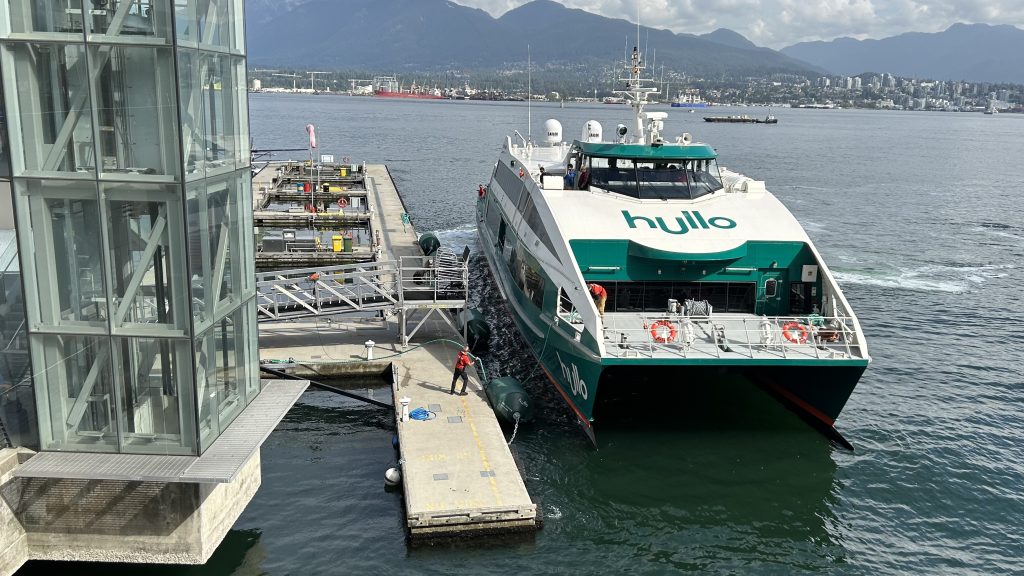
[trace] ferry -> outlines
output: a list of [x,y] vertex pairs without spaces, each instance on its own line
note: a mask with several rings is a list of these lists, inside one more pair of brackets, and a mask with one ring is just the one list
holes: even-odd
[[659,92],[640,77],[646,65],[636,47],[626,65],[625,90],[620,91],[633,108],[632,127],[621,123],[607,140],[599,121],[585,122],[580,139],[564,142],[559,121],[546,120],[543,141],[536,144],[517,132],[506,137],[488,184],[477,190],[476,216],[480,242],[493,276],[517,326],[545,374],[596,445],[595,425],[622,406],[618,399],[645,393],[647,403],[671,402],[691,386],[713,386],[722,379],[740,380],[753,392],[765,390],[841,445],[849,446],[833,426],[870,360],[867,342],[855,314],[826,263],[796,218],[761,182],[720,166],[716,150],[685,133],[671,140],[664,135],[667,112],[644,111],[650,95]]

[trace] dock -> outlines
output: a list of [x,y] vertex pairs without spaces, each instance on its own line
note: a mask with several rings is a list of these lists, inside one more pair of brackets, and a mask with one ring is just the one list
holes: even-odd
[[[294,374],[311,379],[385,376],[389,384],[396,425],[407,531],[412,538],[432,538],[537,529],[537,506],[531,499],[512,453],[483,389],[486,373],[482,362],[466,370],[470,378],[466,395],[450,394],[453,365],[462,341],[453,321],[454,312],[465,309],[468,292],[468,272],[463,261],[457,288],[440,286],[446,276],[438,271],[439,259],[424,258],[417,242],[418,237],[393,179],[384,165],[366,165],[364,171],[376,261],[344,267],[270,272],[258,276],[260,317],[260,348],[262,361],[294,359]],[[407,399],[406,413],[422,408],[429,416],[424,420],[403,417],[403,399]],[[410,281],[414,273],[430,270],[433,285]],[[366,342],[372,341],[372,360],[366,359]]]

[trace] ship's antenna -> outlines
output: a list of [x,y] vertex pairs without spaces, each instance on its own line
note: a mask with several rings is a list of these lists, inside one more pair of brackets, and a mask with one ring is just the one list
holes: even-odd
[[528,120],[528,141],[532,143],[532,58],[530,45],[528,43]]
[[640,16],[641,12],[640,5],[640,0],[637,0],[637,42],[636,44],[639,48],[641,38],[640,35],[641,26],[640,23]]
[[[645,45],[644,54],[650,54],[649,45],[649,30],[645,37]],[[652,59],[652,71],[654,67],[654,63],[656,60],[656,49],[654,55]]]

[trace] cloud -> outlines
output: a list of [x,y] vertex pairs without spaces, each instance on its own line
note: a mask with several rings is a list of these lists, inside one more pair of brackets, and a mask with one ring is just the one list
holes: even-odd
[[[757,44],[778,49],[801,41],[828,40],[842,36],[861,38],[881,38],[908,32],[933,32],[944,30],[956,22],[1021,25],[1024,21],[1024,3],[1020,0],[639,0],[641,7],[641,23],[656,28],[666,28],[678,33],[704,34],[722,26],[738,32]],[[568,7],[635,22],[637,0],[557,0]],[[453,0],[459,4],[483,9],[496,17],[530,0]]]

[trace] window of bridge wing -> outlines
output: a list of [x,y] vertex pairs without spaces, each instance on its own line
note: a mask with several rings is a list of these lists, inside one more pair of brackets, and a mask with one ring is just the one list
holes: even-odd
[[722,188],[720,172],[715,160],[677,159],[654,160],[648,161],[610,158],[593,160],[591,184],[610,191],[641,199],[695,199],[714,192]]
[[591,158],[590,163],[589,186],[636,198],[640,197],[637,186],[637,171],[633,160],[618,158]]
[[637,162],[637,176],[641,199],[695,199],[714,192],[722,188],[720,174],[716,162],[712,160],[685,159],[672,161]]

